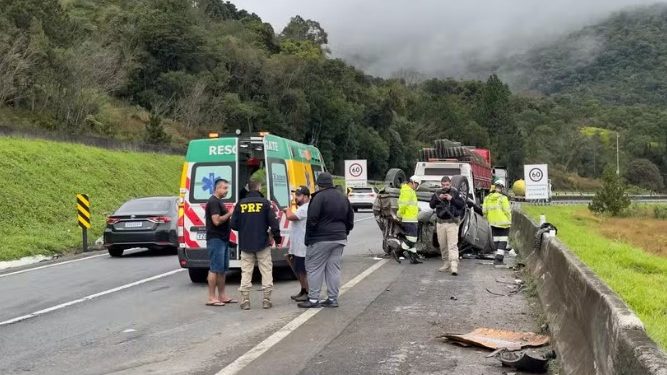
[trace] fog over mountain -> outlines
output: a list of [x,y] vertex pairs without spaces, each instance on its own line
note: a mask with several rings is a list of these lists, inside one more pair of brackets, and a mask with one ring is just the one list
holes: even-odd
[[386,77],[401,71],[415,71],[430,76],[463,76],[471,64],[480,64],[519,53],[581,27],[598,21],[613,12],[627,7],[656,3],[656,0],[555,0],[549,1],[527,0],[471,0],[467,1],[437,0],[396,1],[392,0],[317,0],[234,0],[237,6],[256,13],[274,26],[279,33],[293,15],[298,15],[318,21],[329,34],[329,46],[333,56],[342,58],[369,73]]

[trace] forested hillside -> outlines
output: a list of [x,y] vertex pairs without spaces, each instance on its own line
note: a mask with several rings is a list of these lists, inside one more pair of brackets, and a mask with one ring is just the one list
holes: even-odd
[[[295,17],[284,30],[274,30],[259,17],[220,0],[0,0],[0,126],[39,129],[44,131],[99,135],[154,144],[184,145],[191,138],[205,135],[209,131],[266,131],[318,146],[332,169],[340,173],[344,158],[368,158],[371,177],[380,178],[390,166],[411,170],[419,147],[443,136],[474,145],[491,147],[495,165],[508,165],[513,178],[522,175],[522,162],[551,163],[557,188],[578,188],[576,174],[595,178],[615,162],[615,130],[620,133],[623,171],[636,171],[626,167],[637,159],[645,168],[667,169],[664,149],[667,138],[667,122],[662,102],[651,99],[644,102],[620,100],[614,106],[604,94],[574,87],[582,83],[560,53],[544,51],[524,59],[548,66],[562,66],[558,73],[530,74],[531,95],[515,94],[494,74],[481,80],[434,79],[415,84],[372,77],[337,59],[331,58],[327,50],[328,36],[316,21]],[[611,28],[596,25],[580,32],[604,35]],[[626,17],[660,18],[655,11],[637,11]],[[646,23],[617,21],[631,30]],[[627,38],[636,38],[638,47],[642,35],[625,31]],[[656,189],[662,186],[661,176],[648,187]],[[655,58],[664,70],[664,55],[657,54]],[[617,14],[607,22],[623,18]],[[605,78],[613,84],[617,76]],[[625,71],[619,67],[617,77]]]
[[546,94],[570,93],[580,96],[594,98],[606,103],[630,105],[639,104],[667,106],[667,65],[665,61],[667,54],[667,44],[664,39],[667,32],[667,6],[662,3],[649,7],[633,8],[611,15],[607,20],[567,35],[555,42],[502,62],[498,70],[502,77],[510,80],[514,88],[521,90],[537,90]]

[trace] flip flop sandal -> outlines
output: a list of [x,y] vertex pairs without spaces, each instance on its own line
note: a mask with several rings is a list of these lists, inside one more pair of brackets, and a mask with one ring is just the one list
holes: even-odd
[[225,303],[223,302],[218,301],[212,302],[210,301],[206,303],[206,306],[225,306]]
[[238,300],[232,299],[230,299],[226,301],[222,301],[222,303],[227,304],[231,304],[238,303]]

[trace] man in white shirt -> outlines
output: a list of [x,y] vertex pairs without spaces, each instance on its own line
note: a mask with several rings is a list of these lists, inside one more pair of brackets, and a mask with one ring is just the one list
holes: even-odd
[[306,250],[305,237],[308,208],[310,200],[310,192],[307,186],[300,186],[295,192],[295,196],[298,207],[294,213],[289,207],[285,209],[286,218],[292,222],[290,237],[290,242],[289,257],[291,257],[294,271],[301,285],[301,291],[297,294],[291,297],[294,301],[301,302],[306,301],[308,297],[308,288],[307,275],[305,265]]

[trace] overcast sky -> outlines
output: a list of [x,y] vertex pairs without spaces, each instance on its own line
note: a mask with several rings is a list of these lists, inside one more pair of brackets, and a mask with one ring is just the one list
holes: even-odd
[[531,46],[593,22],[615,11],[631,5],[656,3],[661,0],[432,0],[415,0],[409,1],[387,0],[231,0],[239,7],[258,14],[262,19],[271,23],[279,33],[293,15],[298,15],[318,21],[328,33],[330,48],[334,56],[343,58],[372,74],[387,76],[401,69],[414,70],[431,75],[450,75],[455,76],[464,71],[468,61],[489,59],[495,57],[524,51]]

